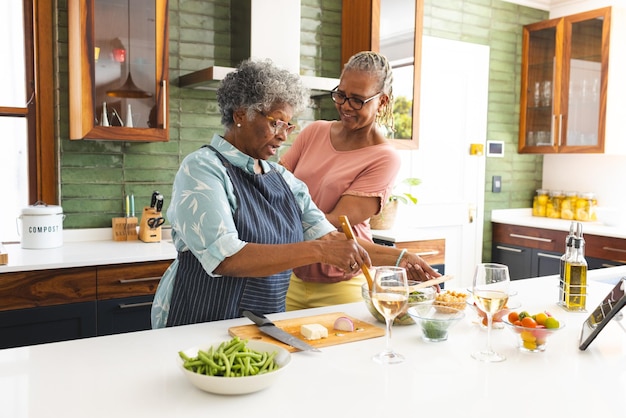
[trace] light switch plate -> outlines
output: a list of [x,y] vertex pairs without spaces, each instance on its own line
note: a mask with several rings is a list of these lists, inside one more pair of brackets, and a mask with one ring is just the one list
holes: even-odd
[[495,193],[500,193],[502,184],[501,183],[501,176],[493,176],[492,179],[492,192]]

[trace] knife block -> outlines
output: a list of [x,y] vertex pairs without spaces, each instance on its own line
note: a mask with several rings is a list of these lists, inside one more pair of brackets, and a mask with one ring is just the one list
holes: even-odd
[[151,218],[157,218],[162,216],[161,212],[157,212],[155,208],[151,207],[144,207],[139,228],[139,239],[144,242],[160,242],[162,237],[162,233],[161,226],[154,228],[150,228],[147,221]]
[[123,241],[136,240],[138,239],[137,232],[137,223],[138,219],[135,217],[117,217],[112,219],[112,225],[113,241]]

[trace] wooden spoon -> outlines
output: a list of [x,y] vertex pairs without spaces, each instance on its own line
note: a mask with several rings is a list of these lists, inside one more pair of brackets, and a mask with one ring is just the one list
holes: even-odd
[[411,291],[420,289],[436,285],[449,280],[453,278],[455,276],[449,275],[444,275],[439,277],[427,280],[428,281],[421,282],[415,285],[411,286]]
[[[343,231],[345,235],[348,239],[356,240],[350,223],[346,215],[339,216],[339,220],[342,226]],[[360,266],[362,271],[366,278],[369,290],[371,291],[373,286],[373,281],[369,270],[365,264]]]

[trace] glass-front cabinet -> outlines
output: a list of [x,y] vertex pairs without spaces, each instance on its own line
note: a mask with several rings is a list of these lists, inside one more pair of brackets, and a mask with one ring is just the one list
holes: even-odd
[[610,8],[605,8],[524,26],[523,33],[522,77],[521,96],[519,153],[600,153],[604,152],[604,139],[606,112],[606,99],[609,53]]
[[70,100],[70,139],[100,139],[134,141],[168,141],[168,0],[68,0]]

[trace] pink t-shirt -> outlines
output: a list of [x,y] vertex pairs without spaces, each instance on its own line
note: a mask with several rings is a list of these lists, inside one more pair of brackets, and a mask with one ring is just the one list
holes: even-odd
[[[316,121],[304,128],[288,151],[281,158],[281,163],[308,186],[312,199],[323,212],[328,213],[335,207],[341,196],[348,195],[371,197],[380,197],[380,210],[390,194],[400,166],[400,156],[391,144],[385,143],[349,151],[338,151],[332,146],[330,138],[331,121]],[[316,264],[294,269],[294,273],[304,281],[333,283],[344,280],[342,271],[332,266],[321,264]],[[355,236],[373,241],[368,220],[362,223],[352,225]]]

